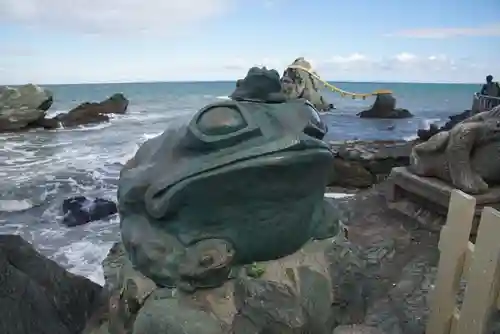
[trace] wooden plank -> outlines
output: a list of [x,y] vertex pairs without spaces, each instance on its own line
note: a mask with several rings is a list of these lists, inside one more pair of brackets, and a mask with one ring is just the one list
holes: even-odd
[[500,244],[497,239],[500,234],[500,212],[488,207],[484,209],[479,226],[476,242],[463,303],[458,321],[456,334],[484,334],[487,322],[495,304],[498,295],[500,268]]
[[467,248],[477,199],[459,190],[453,190],[451,194],[450,203],[448,209],[447,222],[441,234],[439,245],[441,251],[434,291],[432,293],[430,304],[430,314],[426,329],[426,334],[449,334],[455,306],[456,294],[458,290]]
[[[473,257],[475,246],[472,242],[468,242],[468,246],[466,252],[464,264],[463,269],[462,278],[466,280],[467,280],[469,273]],[[473,228],[474,230],[474,225]]]

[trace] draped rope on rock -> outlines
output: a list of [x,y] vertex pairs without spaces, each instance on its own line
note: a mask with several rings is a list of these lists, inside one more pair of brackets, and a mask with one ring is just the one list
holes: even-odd
[[303,71],[307,73],[312,77],[320,82],[327,88],[331,90],[332,92],[339,93],[342,97],[349,96],[353,99],[359,98],[365,100],[367,97],[376,96],[380,94],[392,94],[392,91],[388,90],[377,90],[373,92],[369,93],[359,93],[349,92],[341,89],[331,84],[324,80],[317,74],[313,71],[302,66],[298,65],[290,65],[286,68],[290,69],[294,69]]

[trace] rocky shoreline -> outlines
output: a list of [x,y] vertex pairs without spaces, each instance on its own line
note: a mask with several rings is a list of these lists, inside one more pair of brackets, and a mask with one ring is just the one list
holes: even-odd
[[402,140],[396,141],[377,140],[373,141],[343,141],[329,142],[336,155],[333,166],[329,184],[329,188],[338,188],[351,190],[363,189],[368,188],[383,181],[390,173],[393,167],[407,166],[409,163],[409,158],[412,148],[418,141],[406,141]]
[[[352,333],[420,334],[424,332],[428,308],[428,294],[436,277],[439,233],[425,229],[417,221],[388,208],[384,196],[388,183],[384,182],[370,189],[361,191],[355,197],[332,201],[343,222],[348,228],[350,242],[360,249],[367,266],[362,279],[356,281],[354,288],[365,290],[365,308],[356,307],[352,311],[356,313],[351,315],[333,333]],[[91,313],[97,309],[102,288],[86,279],[68,273],[52,261],[41,256],[25,241],[18,236],[5,235],[0,237],[0,306],[3,311],[0,321],[0,333],[7,334],[39,333],[44,334],[72,334],[81,333]],[[500,314],[496,314],[488,333],[498,333]]]
[[56,129],[61,127],[68,128],[97,123],[106,122],[110,120],[110,115],[117,114],[123,114],[127,112],[129,101],[122,93],[116,93],[101,102],[85,102],[65,113],[61,113],[51,118],[47,118],[47,112],[53,104],[54,98],[52,93],[48,90],[32,84],[28,84],[18,88],[6,87],[0,86],[0,133],[5,132],[20,132],[38,128],[49,129]]

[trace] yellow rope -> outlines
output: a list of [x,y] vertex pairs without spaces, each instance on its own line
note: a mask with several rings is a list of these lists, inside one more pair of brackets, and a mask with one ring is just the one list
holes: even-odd
[[392,91],[388,90],[377,90],[371,93],[358,93],[348,92],[328,83],[328,82],[320,78],[316,73],[311,70],[299,65],[289,65],[288,68],[301,70],[306,72],[313,77],[322,83],[327,88],[334,92],[339,93],[342,97],[349,96],[353,99],[360,98],[364,100],[368,97],[377,95],[382,94],[392,94]]

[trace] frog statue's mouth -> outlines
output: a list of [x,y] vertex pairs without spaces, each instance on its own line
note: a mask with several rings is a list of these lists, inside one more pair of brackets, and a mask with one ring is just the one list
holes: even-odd
[[233,243],[238,257],[244,262],[276,258],[293,252],[309,238],[312,217],[323,202],[324,191],[331,165],[333,154],[326,144],[322,143],[317,145],[299,146],[292,145],[286,149],[247,157],[188,175],[165,187],[147,190],[145,201],[148,213],[158,221],[165,230],[176,235],[181,242],[186,246],[207,238],[219,238],[229,240]]

